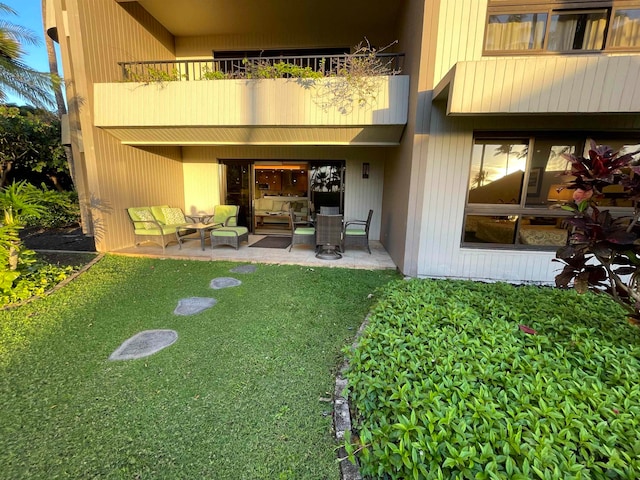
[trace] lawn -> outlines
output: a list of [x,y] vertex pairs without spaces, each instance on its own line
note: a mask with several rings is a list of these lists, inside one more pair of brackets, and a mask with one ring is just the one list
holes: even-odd
[[[106,256],[82,276],[48,297],[0,313],[0,461],[2,478],[105,478],[326,479],[339,478],[332,434],[331,404],[323,400],[333,390],[333,375],[342,358],[341,348],[350,341],[375,299],[376,289],[398,276],[394,271],[367,271],[293,266],[259,265],[256,274],[229,274],[235,263],[140,259]],[[139,331],[156,328],[177,330],[179,337],[175,344],[142,360],[112,362],[107,358],[122,342]],[[179,299],[193,296],[214,297],[219,301],[212,309],[193,316],[177,316],[172,313]],[[229,276],[242,280],[242,286],[221,290],[209,289],[210,279]]]

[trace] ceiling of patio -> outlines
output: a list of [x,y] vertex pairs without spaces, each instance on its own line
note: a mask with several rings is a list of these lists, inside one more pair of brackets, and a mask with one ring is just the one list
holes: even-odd
[[[178,1],[158,0],[137,0],[138,3],[175,36],[190,36],[233,33],[237,34],[270,32],[275,26],[285,28],[292,33],[308,31],[310,26],[324,26],[333,30],[340,30],[373,32],[394,25],[406,0],[351,0],[347,1],[339,0],[308,1],[272,0],[258,2],[254,0],[182,0]],[[115,0],[121,3],[137,3],[132,0]],[[268,8],[263,7],[268,4]]]

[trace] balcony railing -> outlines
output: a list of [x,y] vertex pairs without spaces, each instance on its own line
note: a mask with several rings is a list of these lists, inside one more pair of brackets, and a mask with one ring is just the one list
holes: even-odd
[[[273,78],[261,76],[260,72],[268,71],[269,76],[280,71],[280,77],[309,76],[322,76],[326,77],[341,75],[349,65],[360,60],[364,61],[371,58],[367,55],[311,55],[307,56],[290,56],[192,60],[154,61],[118,62],[121,68],[123,81],[180,81],[218,79],[251,78]],[[395,74],[402,71],[404,60],[404,53],[380,53],[375,56],[379,74]],[[283,65],[290,68],[277,69]]]

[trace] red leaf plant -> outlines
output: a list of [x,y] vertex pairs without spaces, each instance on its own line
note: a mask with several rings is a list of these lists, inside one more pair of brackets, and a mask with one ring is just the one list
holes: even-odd
[[[637,223],[640,218],[640,167],[636,152],[621,155],[608,146],[599,146],[591,139],[588,158],[565,154],[565,158],[571,162],[570,174],[576,177],[564,187],[574,191],[572,203],[561,207],[574,213],[566,221],[572,227],[569,244],[558,249],[554,260],[564,264],[562,271],[555,278],[556,286],[562,288],[574,287],[580,294],[589,291],[608,294],[626,310],[633,324],[637,324],[640,318],[640,227]],[[632,204],[631,215],[611,214],[609,210],[599,210],[598,201],[604,197],[604,188],[614,185],[622,186],[621,198]]]

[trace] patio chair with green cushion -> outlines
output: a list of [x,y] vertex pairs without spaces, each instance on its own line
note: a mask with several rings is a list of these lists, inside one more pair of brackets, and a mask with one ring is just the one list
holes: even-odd
[[179,242],[178,235],[193,233],[193,230],[187,230],[179,229],[189,222],[180,208],[163,205],[162,206],[142,207],[131,207],[126,209],[130,220],[134,229],[134,241],[136,246],[145,241],[150,241],[161,245],[164,253],[166,245],[173,239]]
[[373,212],[373,210],[369,210],[369,212],[367,220],[352,220],[345,223],[343,233],[343,252],[346,246],[357,246],[366,247],[370,255],[371,253],[369,243],[369,230]]
[[291,208],[289,212],[291,231],[291,244],[288,251],[290,251],[294,244],[303,244],[312,245],[315,249],[316,241],[316,235],[315,228],[310,221],[302,221],[296,220],[295,212]]
[[218,205],[214,207],[213,216],[209,222],[222,225],[213,229],[210,234],[211,238],[211,247],[219,245],[231,245],[238,251],[241,241],[248,241],[248,228],[243,226],[238,226],[238,220],[239,206],[233,205]]

